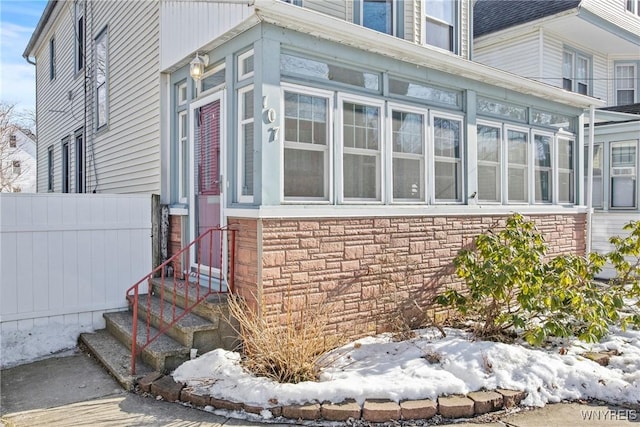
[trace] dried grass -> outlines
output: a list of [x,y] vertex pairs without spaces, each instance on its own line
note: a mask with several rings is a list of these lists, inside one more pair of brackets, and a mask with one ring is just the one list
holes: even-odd
[[237,331],[241,340],[244,367],[256,375],[269,378],[282,383],[298,383],[304,381],[316,381],[322,368],[330,362],[325,354],[339,345],[342,340],[338,337],[326,334],[325,328],[328,323],[330,310],[328,305],[324,302],[312,304],[308,295],[304,296],[304,304],[294,312],[291,297],[288,293],[286,300],[286,309],[284,322],[278,322],[278,312],[269,316],[264,313],[255,313],[240,296],[233,295],[229,297],[230,314],[237,322]]

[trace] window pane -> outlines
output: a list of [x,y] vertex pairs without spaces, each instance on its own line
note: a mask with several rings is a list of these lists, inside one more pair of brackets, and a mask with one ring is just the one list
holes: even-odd
[[492,115],[496,115],[513,119],[525,122],[527,121],[527,111],[526,107],[511,104],[504,102],[481,97],[478,97],[477,102],[477,106],[478,112]]
[[453,25],[454,17],[454,4],[453,0],[425,0],[424,4],[425,8],[425,13],[429,16]]
[[318,80],[329,81],[333,81],[338,83],[352,85],[376,91],[380,90],[380,78],[379,74],[345,67],[321,61],[295,56],[288,54],[280,54],[280,69],[283,75],[301,76]]
[[410,97],[423,101],[435,102],[449,105],[458,106],[460,97],[459,92],[432,87],[421,84],[406,81],[392,78],[389,78],[389,90],[391,94]]
[[528,133],[519,131],[507,130],[508,146],[508,196],[509,202],[528,202],[528,155],[527,151],[528,145]]
[[636,206],[636,164],[637,148],[635,143],[620,143],[612,146],[611,151],[611,207],[617,207],[630,208]]
[[363,0],[363,26],[381,32],[388,34],[392,34],[392,2],[388,0]]
[[392,115],[393,151],[400,153],[405,153],[422,154],[423,150],[423,116],[420,114],[397,111],[393,111]]
[[574,190],[575,186],[574,181],[574,156],[573,152],[574,148],[574,140],[559,139],[557,152],[558,154],[558,180],[558,192],[559,190],[558,198],[559,202],[574,202]]
[[461,170],[459,163],[447,162],[443,162],[435,161],[435,195],[436,199],[453,201],[457,201],[461,200]]
[[253,123],[249,123],[242,126],[243,133],[244,137],[243,142],[244,164],[243,173],[243,179],[242,196],[253,196],[253,161],[254,151],[253,147],[254,139],[254,127]]
[[393,195],[394,199],[402,199],[423,200],[422,181],[423,172],[422,161],[418,159],[393,158]]
[[501,182],[500,173],[500,149],[501,145],[500,128],[482,125],[477,125],[478,161],[478,199],[484,201],[500,201]]
[[325,197],[325,151],[316,151],[289,149],[284,149],[284,193],[285,197],[308,197],[321,198]]
[[375,200],[378,199],[377,176],[377,160],[376,156],[344,154],[344,198],[354,198]]
[[328,100],[324,98],[288,92],[285,92],[285,112],[284,193],[285,197],[327,198],[327,167],[328,149],[327,132]]
[[536,170],[535,175],[535,198],[536,202],[551,202],[551,172],[548,170]]
[[551,167],[551,137],[539,135],[534,135],[535,149],[535,165],[539,167]]
[[426,44],[451,51],[453,50],[453,27],[444,23],[432,21],[427,19],[425,22],[426,30]]
[[202,79],[202,92],[221,85],[225,83],[226,79],[225,75],[226,73],[225,68],[222,69]]
[[434,118],[434,130],[435,156],[440,156],[454,158],[460,158],[460,122],[456,120],[445,119],[441,118]]
[[343,131],[344,145],[346,147],[374,150],[378,150],[379,144],[379,108],[346,102],[344,104],[344,127]]

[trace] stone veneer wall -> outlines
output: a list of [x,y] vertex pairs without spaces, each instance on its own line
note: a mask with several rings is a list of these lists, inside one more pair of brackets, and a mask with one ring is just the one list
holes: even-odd
[[[389,317],[400,311],[415,310],[414,300],[425,307],[444,286],[462,286],[462,282],[455,278],[452,260],[461,248],[472,243],[474,236],[497,224],[503,224],[505,215],[466,216],[433,216],[360,218],[229,220],[238,227],[236,269],[236,288],[243,296],[255,296],[264,303],[263,309],[267,315],[284,317],[288,311],[300,312],[306,301],[313,303],[324,301],[328,303],[332,313],[327,332],[343,335],[351,339],[388,330]],[[549,255],[571,252],[584,255],[586,214],[553,214],[549,215],[526,215],[534,220],[549,246]],[[260,270],[257,264],[259,246],[262,250]],[[262,235],[261,246],[257,240]]]

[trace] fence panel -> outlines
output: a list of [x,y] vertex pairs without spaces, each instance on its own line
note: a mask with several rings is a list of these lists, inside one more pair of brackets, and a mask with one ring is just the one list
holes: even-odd
[[105,327],[102,313],[126,308],[125,291],[152,269],[151,195],[61,194],[48,194],[2,193],[0,197],[0,349],[0,366],[8,366],[43,355],[73,346],[79,333]]

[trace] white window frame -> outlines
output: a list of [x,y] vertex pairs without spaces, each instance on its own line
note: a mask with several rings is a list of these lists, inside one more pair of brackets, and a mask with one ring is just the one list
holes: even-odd
[[[245,168],[244,160],[245,156],[244,147],[244,133],[243,128],[245,125],[252,124],[254,125],[254,146],[255,144],[255,136],[257,131],[255,117],[256,112],[254,107],[254,116],[244,119],[243,120],[244,98],[244,94],[250,91],[254,91],[254,85],[248,85],[237,90],[237,109],[238,124],[237,133],[238,137],[237,152],[237,176],[236,183],[237,195],[236,199],[238,203],[253,203],[255,187],[251,189],[252,193],[251,195],[243,195],[244,176]],[[255,183],[255,176],[254,174],[254,185]],[[254,99],[251,101],[255,104]],[[254,172],[255,170],[255,162],[254,164]]]
[[86,50],[84,35],[85,31],[86,22],[84,18],[84,2],[81,0],[76,0],[74,4],[74,15],[75,13],[74,22],[74,69],[76,74],[83,70],[86,62],[86,58],[85,54]]
[[176,87],[176,95],[177,105],[180,106],[186,105],[188,100],[187,90],[188,88],[187,82],[182,82],[184,83],[179,83]]
[[[237,56],[237,67],[238,73],[237,80],[240,81],[248,79],[254,76],[255,63],[254,61],[254,68],[250,71],[245,71],[245,60],[250,57],[254,56],[254,51],[255,50],[251,49]],[[254,60],[255,61],[255,57]]]
[[391,25],[391,33],[381,32],[385,34],[396,36],[398,32],[397,23],[397,1],[393,0],[360,0],[359,4],[361,21],[361,25],[366,28],[372,28],[364,26],[364,3],[368,1],[384,3],[391,3],[391,15],[390,19]]
[[[197,85],[197,92],[198,96],[203,96],[207,94],[216,92],[226,86],[226,81],[216,86],[210,88],[205,91],[203,90],[204,80],[208,77],[217,73],[223,70],[225,70],[226,66],[225,62],[221,62],[221,63],[217,65],[211,69],[205,72],[202,77],[199,81]],[[246,77],[243,77],[243,79],[251,77],[250,76]]]
[[[639,79],[638,72],[638,68],[636,63],[630,62],[620,62],[615,64],[614,72],[615,82],[614,89],[615,93],[615,104],[620,106],[620,102],[618,92],[620,90],[633,90],[633,98],[632,103],[636,103],[639,98],[638,94],[639,90],[637,86],[637,83]],[[620,79],[618,73],[618,69],[623,67],[631,67],[633,71],[633,87],[629,88],[620,88]]]
[[[555,196],[554,202],[558,204],[567,205],[574,205],[576,202],[576,198],[577,158],[577,145],[575,136],[571,134],[567,134],[563,132],[556,135],[555,138],[555,162],[552,164],[554,177],[553,181],[555,184],[553,187],[553,193]],[[573,161],[571,165],[571,170],[560,166],[560,141],[566,141],[572,144]],[[572,194],[572,200],[560,200],[560,173],[562,172],[572,174],[571,183],[570,194]],[[552,160],[554,155],[552,151]]]
[[[385,172],[383,155],[386,151],[385,146],[385,104],[384,100],[348,94],[338,93],[337,102],[336,132],[338,140],[337,151],[336,179],[338,188],[338,195],[339,203],[344,204],[382,204],[385,199]],[[379,135],[380,143],[375,155],[376,161],[376,199],[369,199],[347,198],[344,195],[344,154],[366,155],[372,156],[373,150],[350,148],[344,148],[343,126],[344,124],[344,102],[359,104],[370,107],[377,107],[379,110]]]
[[20,160],[12,160],[12,173],[15,175],[20,175],[21,173],[21,164]]
[[[630,210],[637,209],[638,205],[638,188],[637,184],[638,168],[638,140],[629,140],[627,141],[616,141],[610,143],[609,160],[609,205],[611,210]],[[613,186],[613,180],[614,176],[613,172],[614,168],[613,159],[613,151],[614,147],[619,147],[622,146],[635,146],[634,173],[629,175],[634,183],[633,202],[633,206],[613,206],[613,199],[614,195]]]
[[[466,154],[465,145],[465,121],[463,115],[458,115],[435,110],[430,110],[429,119],[428,146],[430,162],[429,173],[431,204],[465,204],[465,199],[464,194],[466,194],[466,179],[464,167]],[[454,158],[435,156],[435,118],[458,121],[460,124],[460,158],[454,161],[448,160]],[[460,171],[460,200],[446,199],[436,199],[436,188],[435,165],[438,160],[447,163],[457,163]]]
[[[334,178],[334,159],[333,150],[334,142],[333,127],[334,119],[333,115],[334,109],[334,92],[288,83],[281,83],[282,92],[280,109],[282,112],[282,139],[281,162],[282,166],[281,171],[280,185],[281,203],[286,204],[303,202],[306,204],[329,204],[334,198],[333,186]],[[285,92],[308,95],[320,98],[327,99],[327,143],[324,149],[314,144],[291,142],[286,141],[285,122]],[[324,179],[325,197],[320,198],[304,197],[286,197],[284,193],[285,167],[284,153],[286,148],[314,151],[325,151],[325,175]]]
[[178,113],[177,123],[178,159],[177,181],[178,183],[178,202],[184,204],[188,203],[189,189],[189,183],[188,164],[189,158],[188,154],[189,150],[189,123],[187,109]]
[[[579,85],[582,84],[586,86],[586,91],[585,95],[590,96],[593,90],[592,80],[593,66],[593,57],[584,53],[569,46],[563,46],[562,65],[562,84],[559,86],[564,89],[564,79],[571,81],[571,89],[565,89],[579,94]],[[578,62],[583,59],[586,63],[585,76],[578,77]],[[571,70],[565,70],[565,55],[571,55]]]
[[[96,109],[95,113],[96,129],[98,130],[108,126],[109,122],[109,52],[109,47],[108,28],[104,28],[94,40],[95,46],[94,60],[95,76],[95,91]],[[98,76],[99,51],[97,47],[104,37],[105,50],[104,53],[104,82],[101,84],[98,83],[97,74]],[[101,104],[99,95],[102,88],[104,88],[105,93],[104,98],[104,115],[103,124],[100,120],[100,106]]]
[[[453,8],[452,15],[453,22],[449,23],[441,19],[427,14],[426,2],[430,0],[422,0],[421,8],[422,6],[422,32],[421,39],[423,44],[457,54],[459,53],[459,29],[460,23],[458,3],[454,0],[450,0]],[[450,27],[451,35],[451,48],[447,49],[427,43],[427,23],[428,21],[435,24]]]
[[497,163],[493,161],[479,160],[479,148],[478,146],[477,167],[478,172],[477,177],[477,182],[479,183],[481,179],[479,171],[479,167],[481,164],[485,164],[489,166],[497,166],[497,200],[481,199],[482,195],[478,187],[478,194],[477,196],[479,204],[502,204],[504,197],[504,185],[505,181],[504,176],[504,162],[505,158],[504,151],[505,142],[504,135],[504,128],[503,123],[483,120],[477,120],[476,133],[477,136],[477,127],[482,126],[494,128],[499,130],[499,136],[498,141],[499,145],[498,150],[498,159]]
[[[555,152],[555,135],[550,132],[546,132],[533,129],[529,137],[529,175],[530,183],[529,188],[530,204],[539,204],[546,205],[556,203],[556,196],[555,185],[557,180],[555,176],[557,169],[555,166],[556,157]],[[536,146],[535,141],[536,135],[545,138],[549,138],[549,143],[550,161],[549,166],[537,166],[535,154]],[[549,201],[536,201],[536,191],[537,187],[536,174],[539,171],[547,171],[549,174]]]
[[[503,185],[503,199],[504,203],[512,205],[525,205],[531,203],[532,195],[532,184],[533,186],[531,175],[532,164],[531,153],[531,133],[529,128],[516,126],[509,124],[505,124],[503,127],[503,172],[504,176]],[[527,140],[527,147],[525,147],[525,152],[528,156],[524,165],[526,169],[525,175],[527,182],[524,187],[526,193],[523,200],[512,201],[509,197],[509,168],[510,164],[509,153],[509,131],[518,132],[526,134]]]
[[[399,103],[388,102],[387,107],[387,118],[388,120],[386,138],[388,149],[384,156],[386,167],[385,169],[389,171],[385,185],[388,190],[388,203],[415,204],[426,204],[429,185],[428,172],[428,142],[429,119],[428,110],[418,108]],[[393,111],[405,112],[422,116],[423,123],[422,124],[422,154],[403,153],[394,151],[393,132]],[[419,160],[421,165],[420,187],[420,199],[394,198],[394,174],[393,161],[395,158]]]

